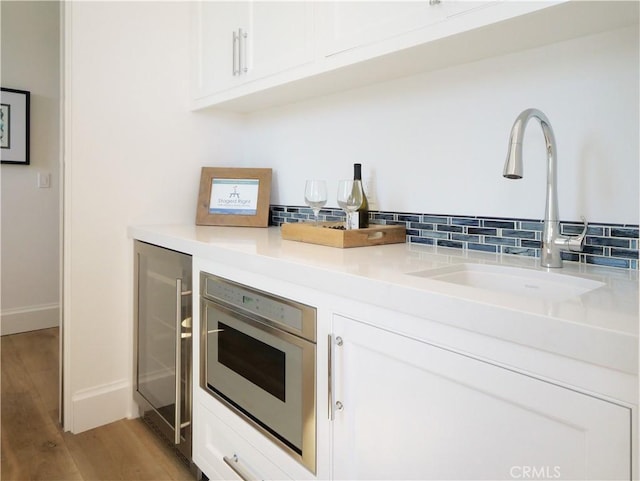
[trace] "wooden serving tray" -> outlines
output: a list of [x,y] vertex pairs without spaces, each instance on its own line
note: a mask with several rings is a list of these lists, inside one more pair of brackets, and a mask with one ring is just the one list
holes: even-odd
[[281,225],[281,234],[283,239],[341,248],[359,247],[406,242],[406,230],[404,226],[388,225],[372,225],[367,228],[348,230],[333,229],[329,227],[344,225],[344,222],[322,222],[317,225],[313,223],[286,223]]

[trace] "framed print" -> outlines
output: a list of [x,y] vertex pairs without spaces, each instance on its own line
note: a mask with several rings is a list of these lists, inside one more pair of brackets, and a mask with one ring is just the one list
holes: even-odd
[[29,140],[30,118],[30,91],[25,91],[5,88],[1,88],[0,95],[0,159],[2,164],[16,164],[29,165]]
[[196,225],[215,225],[267,227],[269,218],[269,206],[272,174],[272,170],[268,168],[228,168],[202,167],[196,219]]

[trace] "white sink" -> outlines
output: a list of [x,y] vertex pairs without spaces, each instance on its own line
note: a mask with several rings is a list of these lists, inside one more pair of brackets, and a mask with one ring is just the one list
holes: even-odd
[[428,278],[445,282],[471,287],[551,301],[559,301],[579,296],[605,285],[601,282],[572,276],[545,271],[493,265],[464,263],[445,267],[409,273],[409,275]]

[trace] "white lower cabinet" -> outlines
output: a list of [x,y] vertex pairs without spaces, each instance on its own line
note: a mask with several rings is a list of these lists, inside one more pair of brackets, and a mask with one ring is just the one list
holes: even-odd
[[270,480],[280,480],[291,479],[274,464],[259,452],[256,448],[208,409],[201,404],[197,410],[198,416],[194,449],[194,460],[198,466],[210,480],[247,480],[251,479]]
[[333,479],[609,479],[631,479],[631,412],[628,408],[492,364],[334,314],[332,339]]

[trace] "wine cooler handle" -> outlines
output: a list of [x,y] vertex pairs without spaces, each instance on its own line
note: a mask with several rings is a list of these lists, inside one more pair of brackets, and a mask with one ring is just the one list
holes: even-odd
[[176,324],[175,347],[175,411],[174,434],[174,444],[179,445],[181,441],[181,377],[182,370],[181,361],[181,344],[182,338],[181,334],[182,328],[182,279],[176,278],[176,309],[175,318]]
[[225,456],[223,458],[224,462],[244,481],[254,481],[257,479],[249,473],[239,462],[238,456],[235,453],[232,458]]

